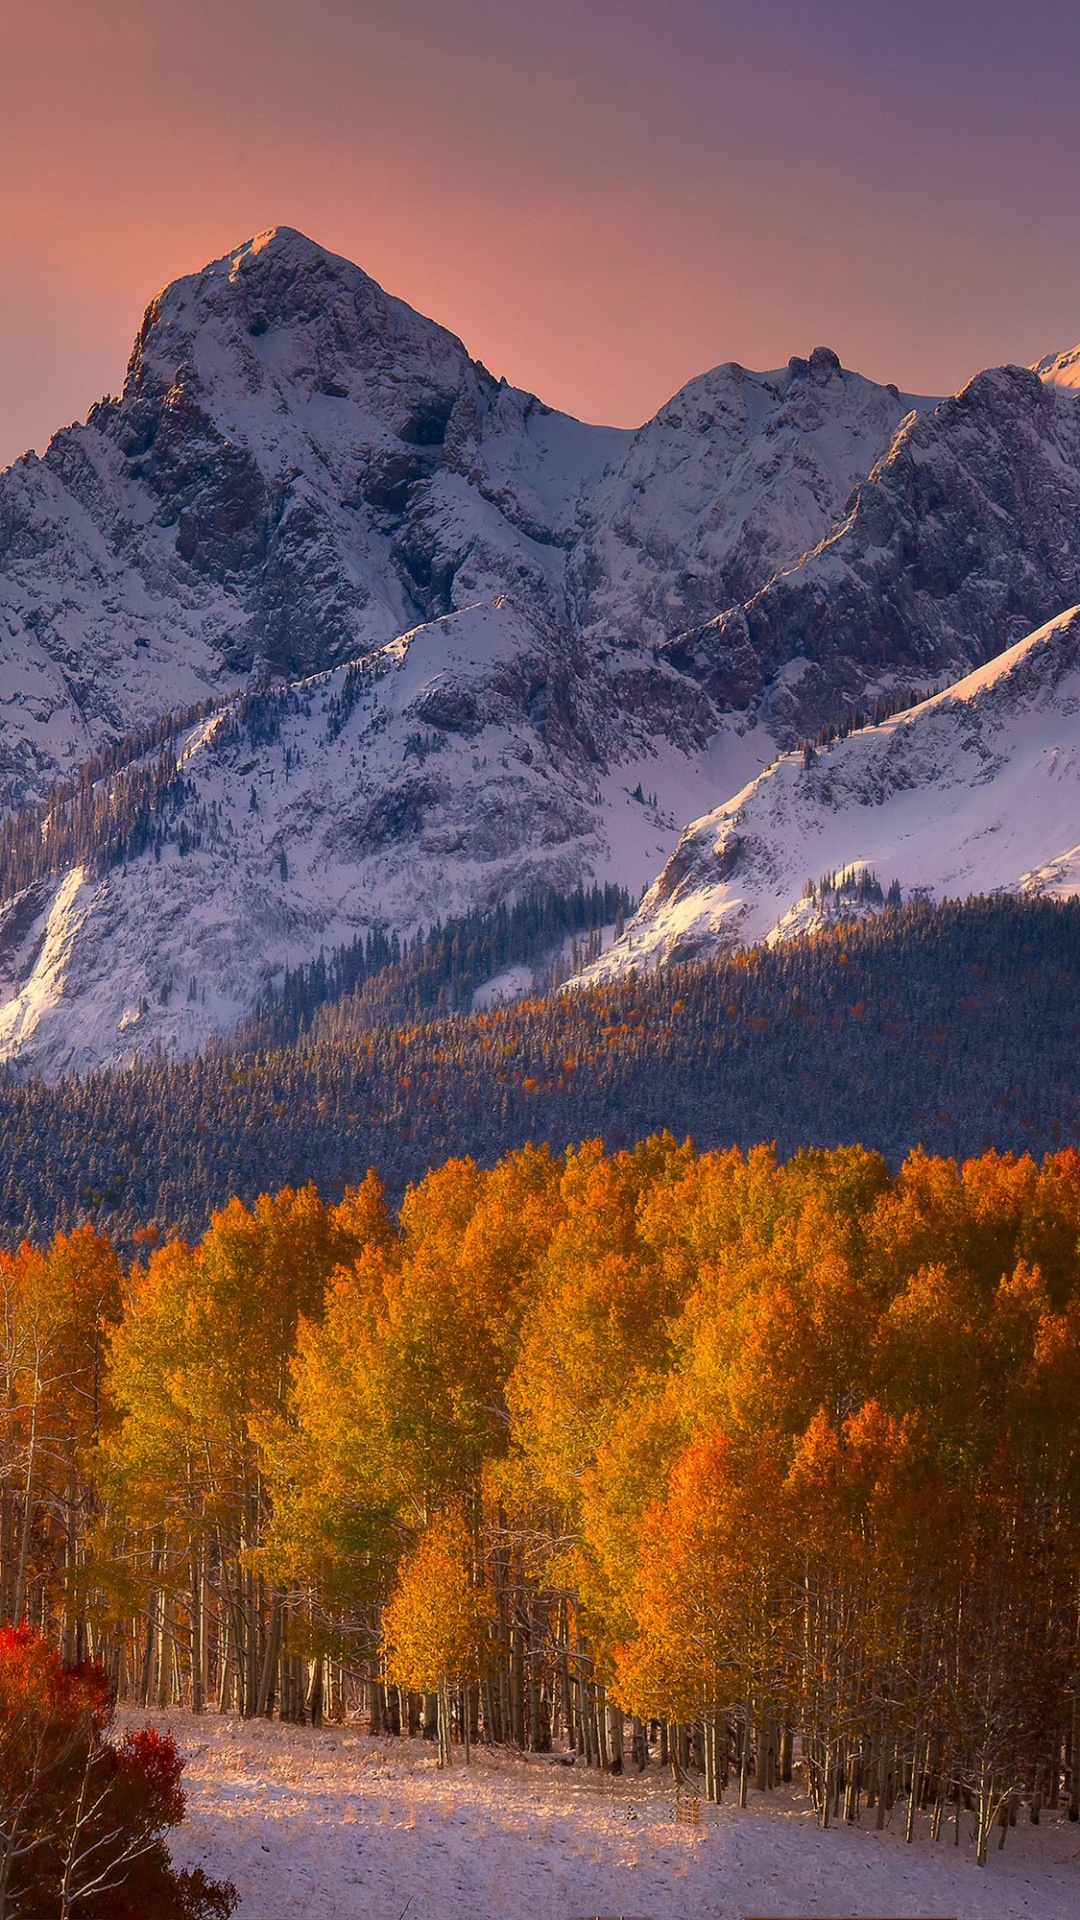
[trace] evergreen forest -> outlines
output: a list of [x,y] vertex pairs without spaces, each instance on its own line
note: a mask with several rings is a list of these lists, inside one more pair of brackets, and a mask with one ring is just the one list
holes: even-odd
[[[376,935],[285,978],[236,1038],[190,1061],[139,1060],[126,1069],[48,1084],[0,1076],[0,1234],[12,1245],[90,1221],[128,1255],[144,1227],[196,1239],[226,1200],[311,1181],[331,1201],[375,1166],[393,1200],[446,1156],[468,1154],[484,1165],[534,1139],[559,1149],[596,1136],[616,1148],[665,1129],[703,1149],[773,1141],[782,1157],[801,1147],[865,1143],[895,1168],[914,1146],[961,1159],[989,1148],[1041,1154],[1080,1140],[1080,903],[996,898],[941,905],[905,904],[800,940],[607,984],[552,985],[595,952],[599,926],[626,911],[623,897],[600,890],[593,895],[543,900],[439,929],[404,952]],[[549,989],[504,1007],[471,1013],[475,988],[513,963],[527,963]]]

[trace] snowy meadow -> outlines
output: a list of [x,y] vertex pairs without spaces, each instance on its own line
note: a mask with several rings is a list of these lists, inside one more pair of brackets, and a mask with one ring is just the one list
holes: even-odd
[[968,1815],[955,1848],[951,1823],[936,1847],[922,1830],[905,1845],[902,1807],[885,1833],[841,1825],[822,1832],[799,1785],[762,1797],[740,1813],[732,1793],[720,1807],[701,1805],[698,1825],[677,1823],[671,1778],[656,1768],[614,1779],[560,1764],[557,1758],[478,1749],[471,1766],[439,1770],[430,1743],[370,1738],[342,1727],[316,1730],[177,1712],[156,1717],[172,1728],[187,1759],[188,1816],[173,1842],[174,1859],[233,1880],[240,1894],[236,1920],[398,1920],[407,1907],[408,1920],[580,1920],[596,1914],[662,1920],[741,1920],[744,1915],[954,1916],[956,1920],[1062,1920],[1076,1910],[1080,1828],[1045,1810],[1037,1830],[1022,1817],[984,1871],[976,1868]]

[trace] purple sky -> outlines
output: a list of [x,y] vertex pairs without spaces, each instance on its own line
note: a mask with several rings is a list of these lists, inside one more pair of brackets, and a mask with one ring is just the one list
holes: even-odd
[[1080,7],[1072,0],[610,0],[184,0],[184,6],[114,0],[0,0],[0,460],[11,458],[117,386],[142,308],[158,287],[274,223],[289,223],[355,260],[388,287],[454,329],[492,370],[585,417],[637,424],[690,376],[725,358],[768,367],[823,342],[860,370],[920,392],[949,390],[981,366],[1080,341],[1080,257],[1072,199],[1080,173]]

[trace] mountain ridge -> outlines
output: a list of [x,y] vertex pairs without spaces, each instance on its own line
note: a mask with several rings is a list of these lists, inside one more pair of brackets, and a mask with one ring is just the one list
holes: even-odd
[[813,718],[825,699],[837,708],[890,669],[901,651],[915,677],[953,677],[993,656],[1080,599],[1080,546],[1072,532],[1080,521],[1080,396],[1027,368],[1005,367],[983,371],[930,412],[905,418],[884,455],[855,488],[842,519],[794,566],[780,570],[745,602],[669,643],[665,654],[681,670],[694,675],[722,708],[759,701],[763,719],[785,744],[814,731]]
[[[670,407],[639,433],[581,424],[493,378],[454,336],[383,291],[359,269],[290,229],[273,229],[172,285],[149,304],[121,393],[0,475],[0,667],[7,697],[0,732],[0,805],[36,798],[102,745],[198,699],[234,691],[252,676],[292,678],[338,664],[427,620],[508,592],[537,616],[587,633],[595,646],[641,640],[640,605],[686,594],[678,582],[689,567],[711,608],[724,602],[724,567],[743,530],[738,512],[716,529],[697,525],[688,544],[670,524],[657,541],[671,463],[682,468],[689,518],[701,520],[718,489],[709,439]],[[904,407],[892,392],[850,375],[832,382],[841,447],[802,477],[769,472],[775,449],[765,443],[746,509],[763,579],[781,548],[788,557],[829,525],[854,479],[884,446]],[[605,554],[602,520],[578,526],[579,496],[610,468],[615,557]],[[794,531],[770,546],[761,525],[778,476],[786,487],[779,518]],[[751,376],[729,368],[701,378],[723,394],[795,375]],[[644,500],[644,525],[626,514],[626,489]],[[641,572],[640,584],[610,575],[624,566]]]
[[772,942],[876,910],[890,888],[895,899],[947,899],[1002,891],[1070,898],[1080,890],[1080,606],[1074,607],[948,688],[878,724],[856,729],[825,746],[788,752],[726,802],[689,827],[621,939],[589,971],[593,979],[704,956],[740,943]]

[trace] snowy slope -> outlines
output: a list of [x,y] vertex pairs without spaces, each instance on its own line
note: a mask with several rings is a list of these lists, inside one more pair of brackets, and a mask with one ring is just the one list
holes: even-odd
[[880,456],[907,405],[892,390],[843,374],[823,351],[777,376],[724,368],[694,383],[639,434],[582,424],[495,380],[452,335],[390,296],[357,268],[289,229],[275,228],[165,290],[146,311],[121,396],[93,408],[86,424],[58,432],[42,460],[29,455],[0,477],[0,806],[40,793],[99,746],[174,709],[256,678],[320,671],[430,619],[507,591],[534,616],[587,632],[597,646],[661,639],[756,587],[829,529],[857,476]]
[[834,352],[819,347],[806,359],[796,357],[782,370],[758,374],[731,362],[692,380],[636,434],[621,460],[588,491],[583,507],[584,533],[570,557],[570,586],[578,622],[586,633],[641,636],[655,646],[755,593],[775,572],[813,547],[842,514],[853,488],[888,446],[892,433],[910,410],[935,404],[879,385],[843,368]]
[[758,734],[686,726],[686,747],[658,751],[655,728],[611,707],[609,682],[567,630],[543,626],[503,599],[426,624],[348,667],[232,702],[180,736],[174,747],[184,774],[182,794],[160,810],[161,844],[151,845],[107,866],[85,857],[23,889],[0,910],[0,1056],[50,1075],[123,1061],[154,1046],[188,1053],[247,1014],[268,981],[374,925],[406,935],[453,915],[551,885],[565,892],[596,877],[640,891],[670,853],[683,820],[763,764]]
[[873,877],[883,890],[898,882],[902,896],[959,897],[1001,889],[1065,896],[1080,893],[1080,608],[1073,608],[939,695],[885,722],[818,750],[810,765],[801,751],[787,753],[724,804],[689,828],[622,939],[591,969],[594,978],[707,954],[731,945],[784,937],[873,906],[859,876]]

